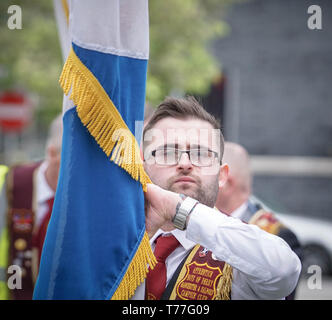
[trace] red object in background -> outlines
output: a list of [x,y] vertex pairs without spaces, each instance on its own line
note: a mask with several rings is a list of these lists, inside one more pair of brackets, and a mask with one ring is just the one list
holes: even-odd
[[0,92],[0,126],[3,132],[19,132],[23,130],[30,122],[32,117],[32,105],[28,99],[27,96],[19,92],[11,91]]

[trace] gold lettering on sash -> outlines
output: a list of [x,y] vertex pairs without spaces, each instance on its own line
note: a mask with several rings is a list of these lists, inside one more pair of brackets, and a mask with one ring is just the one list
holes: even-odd
[[223,275],[219,267],[211,267],[208,263],[200,264],[194,261],[186,266],[186,273],[183,278],[178,284],[176,288],[177,295],[182,299],[185,300],[193,299],[198,300],[207,300],[214,299],[216,295],[216,285],[219,278]]

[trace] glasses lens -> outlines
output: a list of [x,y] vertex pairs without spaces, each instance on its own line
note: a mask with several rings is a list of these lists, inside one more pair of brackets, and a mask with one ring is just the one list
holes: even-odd
[[214,153],[208,150],[204,150],[198,149],[196,150],[191,150],[190,152],[190,156],[192,163],[193,164],[197,166],[208,166],[212,165],[214,158]]
[[178,151],[175,149],[159,149],[161,150],[156,150],[155,155],[155,160],[157,164],[162,165],[173,165],[177,164],[178,156]]

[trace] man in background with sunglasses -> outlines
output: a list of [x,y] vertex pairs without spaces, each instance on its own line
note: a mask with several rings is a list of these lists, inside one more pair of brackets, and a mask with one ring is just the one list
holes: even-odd
[[283,240],[260,229],[256,226],[247,224],[221,213],[214,207],[219,189],[226,183],[228,172],[228,165],[222,162],[224,140],[218,123],[193,97],[184,99],[168,98],[161,103],[144,128],[143,136],[144,166],[153,183],[148,185],[148,189],[145,195],[146,205],[146,228],[158,263],[149,273],[147,279],[136,291],[133,299],[155,299],[200,300],[223,299],[284,299],[296,286],[301,269],[301,265],[297,256]]

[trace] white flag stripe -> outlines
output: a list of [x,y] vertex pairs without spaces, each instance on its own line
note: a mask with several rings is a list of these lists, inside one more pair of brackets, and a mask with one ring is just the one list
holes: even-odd
[[[72,38],[72,42],[84,48],[107,53],[141,59],[148,59],[149,53],[149,43],[148,4],[148,0],[120,0],[116,1],[104,0],[96,0],[95,5],[106,9],[91,11],[90,1],[80,1],[70,1],[70,30]],[[93,25],[84,22],[93,21]],[[141,20],[136,18],[141,16]]]
[[62,113],[63,117],[65,113],[70,109],[75,107],[75,106],[72,100],[70,99],[69,99],[71,92],[71,90],[68,95],[64,95],[63,100]]
[[56,20],[59,34],[60,45],[61,45],[63,61],[66,61],[68,55],[71,47],[71,40],[69,34],[69,27],[67,21],[66,15],[64,10],[62,0],[53,0]]

